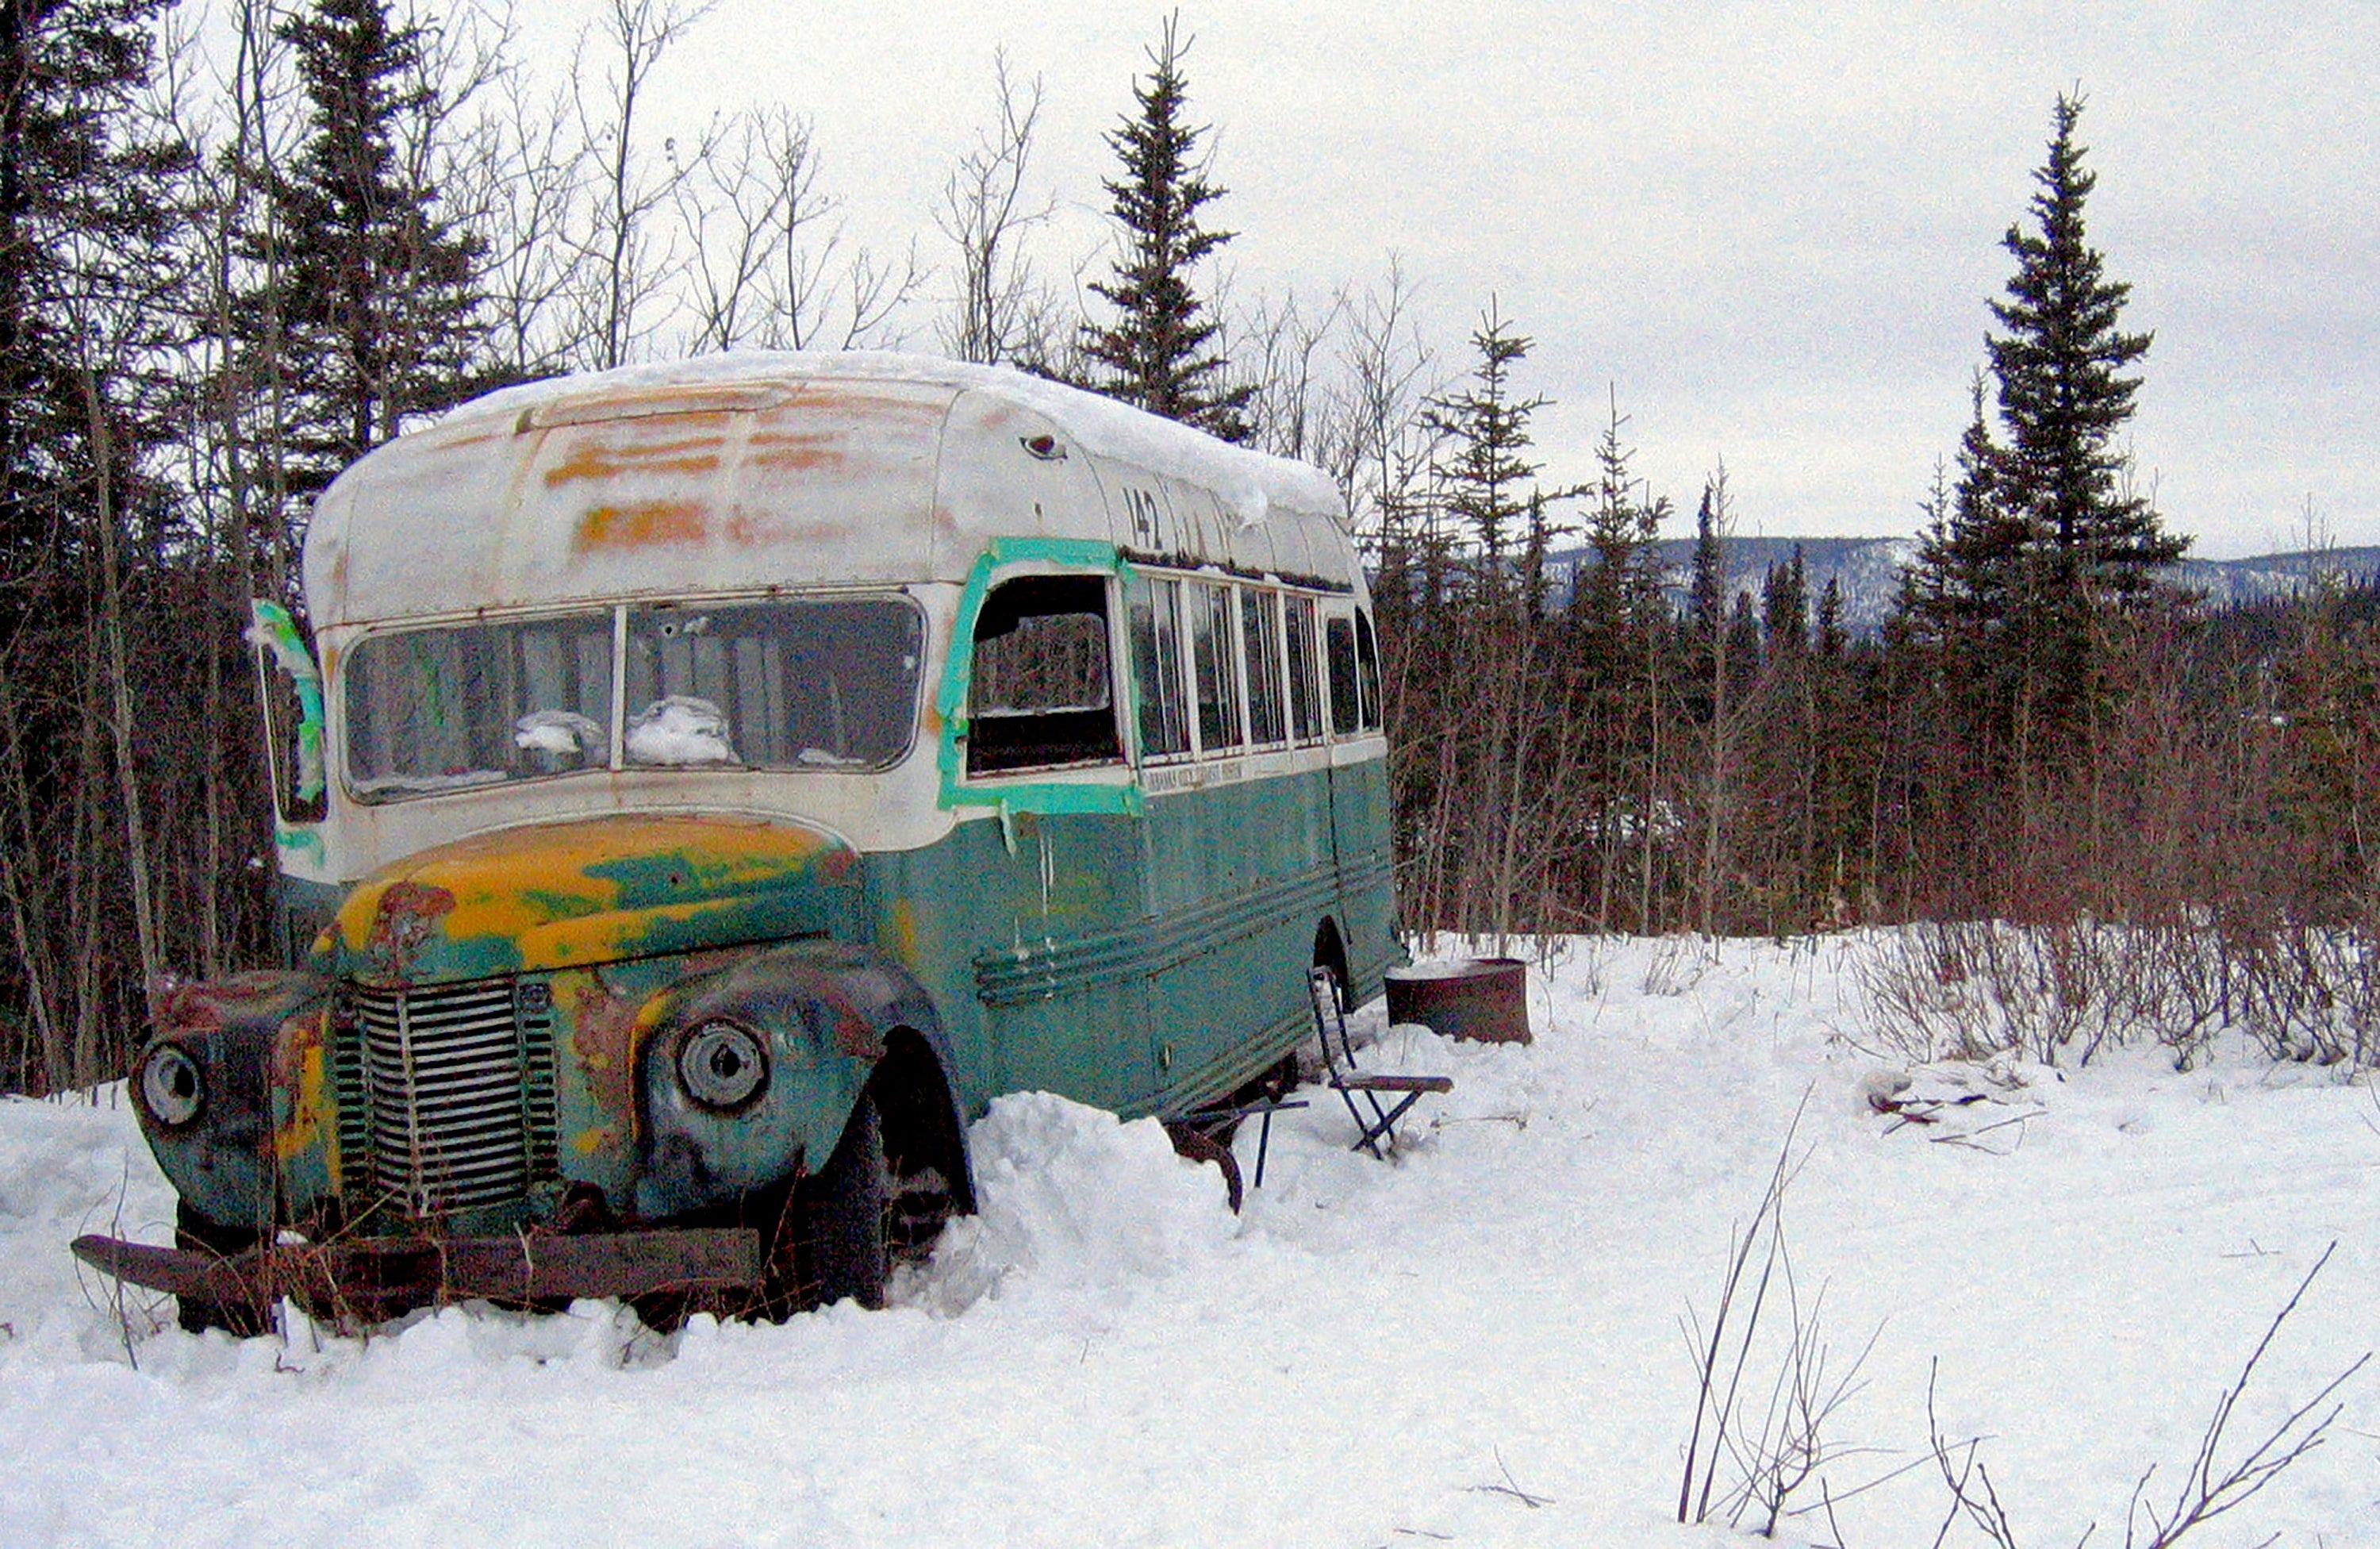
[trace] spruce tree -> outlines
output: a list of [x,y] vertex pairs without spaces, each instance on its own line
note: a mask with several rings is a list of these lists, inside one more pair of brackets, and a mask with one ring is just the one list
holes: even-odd
[[1762,628],[1770,653],[1780,656],[1798,655],[1808,647],[1808,615],[1806,565],[1803,546],[1796,543],[1786,564],[1770,566],[1764,579],[1762,604]]
[[[1432,471],[1443,493],[1443,505],[1458,530],[1476,542],[1479,553],[1477,591],[1486,597],[1506,596],[1506,556],[1515,522],[1533,512],[1530,546],[1541,567],[1548,530],[1544,519],[1545,492],[1531,493],[1524,488],[1540,469],[1526,457],[1532,443],[1529,426],[1533,414],[1549,401],[1543,397],[1514,398],[1510,379],[1512,367],[1527,356],[1534,341],[1511,332],[1492,301],[1470,340],[1479,358],[1463,390],[1430,397],[1424,408],[1424,426],[1444,438],[1440,454],[1432,459]],[[1571,492],[1557,492],[1549,498],[1561,498]]]
[[1585,525],[1586,550],[1571,598],[1570,623],[1596,670],[1629,671],[1642,652],[1628,641],[1657,626],[1667,628],[1669,621],[1654,545],[1671,507],[1666,497],[1646,499],[1630,467],[1633,454],[1619,435],[1626,418],[1618,413],[1615,400],[1597,448],[1597,478],[1581,493],[1590,497]]
[[1849,632],[1843,622],[1844,604],[1839,578],[1830,576],[1821,592],[1816,616],[1815,649],[1821,657],[1830,660],[1841,658],[1849,648]]
[[169,434],[153,374],[177,339],[167,298],[174,237],[182,220],[177,185],[190,160],[186,146],[136,127],[136,106],[152,70],[152,28],[164,0],[72,0],[42,6],[0,3],[0,616],[1,635],[52,586],[77,584],[74,560],[86,553],[103,481],[120,508],[140,497],[128,487],[143,454]]
[[2096,183],[2075,135],[2082,101],[2058,96],[2046,163],[2034,171],[2029,223],[2010,226],[2002,243],[2017,262],[2004,299],[1990,304],[1998,329],[1985,337],[1997,426],[1985,414],[1985,383],[1977,378],[1973,419],[1960,444],[1955,490],[1937,495],[1901,605],[1908,628],[1939,651],[1938,665],[1980,731],[2001,748],[2053,754],[2079,726],[2094,696],[2096,627],[2104,615],[2152,594],[2159,569],[2180,557],[2188,540],[2165,532],[2153,506],[2129,488],[2130,461],[2116,439],[2133,413],[2141,377],[2126,373],[2146,355],[2152,336],[2118,326],[2131,287],[2106,276],[2104,256],[2088,243],[2084,206]]
[[204,565],[204,537],[164,453],[187,407],[176,398],[188,334],[188,150],[157,117],[150,98],[158,0],[55,0],[0,6],[0,904],[12,948],[0,961],[0,1053],[25,1091],[87,1083],[122,1067],[141,1019],[142,991],[160,985],[173,866],[160,855],[159,765],[191,739],[188,705],[149,691],[224,641],[204,607],[188,608]]
[[1749,589],[1738,590],[1729,617],[1724,664],[1730,701],[1738,704],[1748,695],[1753,680],[1758,677],[1763,665],[1764,650],[1760,616]]
[[2005,300],[1992,303],[1993,316],[2006,332],[1986,338],[2007,442],[1997,457],[1999,506],[2029,522],[2056,556],[2055,578],[2074,606],[2100,598],[2129,599],[2149,588],[2155,569],[2180,557],[2188,540],[2165,533],[2153,507],[2125,486],[2130,461],[2116,445],[2117,434],[2133,415],[2141,377],[2123,373],[2146,356],[2153,335],[2121,332],[2118,323],[2131,286],[2105,277],[2103,255],[2087,243],[2083,208],[2097,178],[2082,165],[2085,151],[2073,138],[2083,101],[2060,94],[2054,109],[2054,132],[2030,207],[2036,231],[2012,225],[2002,243],[2018,262]]
[[1089,287],[1116,311],[1108,326],[1085,325],[1083,350],[1095,368],[1092,385],[1127,403],[1237,442],[1252,433],[1245,413],[1254,387],[1225,385],[1226,361],[1214,347],[1220,325],[1205,310],[1190,282],[1193,270],[1235,234],[1203,228],[1198,212],[1226,190],[1211,183],[1196,150],[1207,128],[1185,123],[1186,86],[1181,67],[1190,43],[1178,35],[1178,15],[1166,20],[1160,47],[1150,52],[1153,72],[1133,87],[1138,109],[1105,138],[1123,166],[1118,176],[1104,182],[1122,244],[1110,279]]
[[1726,631],[1726,563],[1719,528],[1718,493],[1714,482],[1706,482],[1698,506],[1683,623],[1685,676],[1682,703],[1689,720],[1697,725],[1710,725],[1725,709],[1729,641]]
[[1725,603],[1725,567],[1713,486],[1706,482],[1697,511],[1695,538],[1691,560],[1687,614],[1690,630],[1696,649],[1707,656],[1721,630]]
[[293,166],[260,168],[273,233],[251,238],[251,256],[270,241],[278,256],[268,294],[252,298],[251,319],[269,312],[277,320],[286,419],[281,439],[290,490],[305,495],[417,417],[454,405],[492,383],[483,351],[488,323],[477,278],[482,245],[443,210],[428,144],[442,120],[443,102],[425,67],[426,39],[419,26],[394,22],[384,0],[316,0],[310,10],[288,17],[279,33],[295,49],[308,120],[305,136]]
[[1659,847],[1650,817],[1665,796],[1674,757],[1664,738],[1666,722],[1673,714],[1678,628],[1663,592],[1654,543],[1671,508],[1666,497],[1649,498],[1632,473],[1615,396],[1597,450],[1597,477],[1590,490],[1584,529],[1587,550],[1574,582],[1566,624],[1570,692],[1566,711],[1588,763],[1583,777],[1614,819],[1600,825],[1595,902],[1590,913],[1598,928],[1657,928],[1653,880]]

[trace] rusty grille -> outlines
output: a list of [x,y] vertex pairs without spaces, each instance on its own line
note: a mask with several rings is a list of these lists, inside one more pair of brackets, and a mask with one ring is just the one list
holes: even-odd
[[356,1083],[361,1102],[342,1114],[341,1142],[358,1140],[369,1165],[346,1169],[349,1177],[369,1178],[370,1190],[418,1215],[431,1215],[517,1199],[526,1192],[537,1162],[552,1153],[551,1035],[524,1039],[511,980],[413,991],[352,990],[350,999],[356,1049],[339,1073]]

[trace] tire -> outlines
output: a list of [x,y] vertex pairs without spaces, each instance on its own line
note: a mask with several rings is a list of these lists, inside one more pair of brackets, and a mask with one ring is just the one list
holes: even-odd
[[871,1310],[881,1309],[892,1261],[888,1219],[894,1194],[880,1118],[873,1095],[864,1095],[853,1111],[840,1142],[824,1168],[796,1190],[804,1253],[800,1254],[805,1305],[832,1305],[848,1298]]
[[[176,1321],[182,1330],[195,1335],[217,1328],[242,1339],[265,1333],[268,1310],[250,1303],[225,1303],[188,1297],[178,1297]],[[176,1247],[205,1251],[225,1259],[234,1258],[256,1247],[261,1234],[251,1228],[225,1227],[196,1213],[187,1202],[176,1200]]]

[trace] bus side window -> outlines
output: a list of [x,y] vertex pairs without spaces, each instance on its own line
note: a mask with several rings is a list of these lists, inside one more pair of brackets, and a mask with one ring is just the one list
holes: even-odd
[[1187,753],[1190,744],[1183,676],[1178,615],[1179,582],[1135,575],[1128,589],[1127,603],[1130,657],[1137,714],[1140,754],[1146,759]]
[[1361,724],[1365,731],[1377,732],[1382,728],[1382,716],[1379,680],[1378,655],[1372,622],[1367,612],[1358,608],[1355,616],[1356,640],[1359,663],[1358,687],[1361,697]]
[[1237,656],[1234,648],[1234,609],[1232,588],[1222,585],[1192,583],[1188,593],[1199,748],[1205,753],[1239,748],[1245,741],[1240,714],[1240,689]]
[[1104,577],[1059,576],[1022,578],[993,589],[979,610],[973,637],[967,766],[970,774],[1121,761],[1123,754],[1111,689]]
[[1319,741],[1323,734],[1322,710],[1317,679],[1316,611],[1314,598],[1292,595],[1287,602],[1287,636],[1290,701],[1294,738],[1300,743]]
[[1251,740],[1259,745],[1286,742],[1288,736],[1282,693],[1281,653],[1281,595],[1274,592],[1245,589],[1240,592],[1247,686]]
[[1343,738],[1356,736],[1360,726],[1360,707],[1356,647],[1353,620],[1347,617],[1336,616],[1326,619],[1325,638],[1330,692],[1331,729],[1334,735]]

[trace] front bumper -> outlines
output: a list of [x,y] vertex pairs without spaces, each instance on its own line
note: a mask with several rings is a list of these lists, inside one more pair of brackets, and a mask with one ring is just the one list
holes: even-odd
[[368,1239],[316,1245],[279,1245],[226,1256],[201,1249],[166,1248],[89,1234],[71,1243],[78,1259],[127,1283],[197,1300],[261,1311],[285,1296],[316,1311],[372,1322],[423,1305],[473,1299],[531,1301],[647,1295],[661,1292],[747,1291],[759,1287],[763,1276],[760,1234],[750,1228],[710,1227],[597,1233],[477,1238]]

